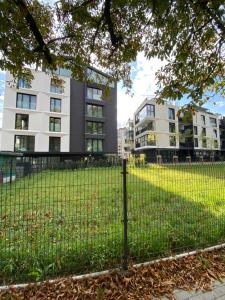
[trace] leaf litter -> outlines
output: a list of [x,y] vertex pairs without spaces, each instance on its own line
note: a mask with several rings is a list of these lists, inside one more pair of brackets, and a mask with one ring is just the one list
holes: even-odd
[[44,299],[49,300],[53,299],[60,300],[68,299],[73,300],[143,300],[159,299],[164,296],[171,300],[175,300],[174,290],[179,289],[187,291],[199,290],[206,291],[212,290],[212,281],[225,279],[225,249],[208,252],[200,252],[196,254],[177,259],[160,261],[154,263],[148,266],[144,266],[137,268],[131,265],[127,273],[124,274],[117,271],[113,271],[108,274],[93,278],[74,279],[70,277],[56,279],[52,282],[46,281],[40,284],[30,284],[24,288],[16,288],[10,287],[8,290],[0,291],[0,299],[7,300],[35,300]]

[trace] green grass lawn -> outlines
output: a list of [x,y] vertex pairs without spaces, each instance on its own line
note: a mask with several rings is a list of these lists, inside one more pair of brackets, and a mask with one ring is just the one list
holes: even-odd
[[[48,170],[17,181],[11,185],[7,184],[1,186],[0,195],[1,199],[0,218],[0,282],[6,280],[14,280],[18,281],[40,279],[58,274],[75,273],[98,270],[116,266],[121,262],[123,229],[122,224],[122,182],[121,167],[100,167],[75,170]],[[225,163],[211,165],[151,165],[144,167],[129,167],[127,179],[128,199],[128,228],[129,250],[130,256],[133,261],[143,261],[153,258],[225,242]]]

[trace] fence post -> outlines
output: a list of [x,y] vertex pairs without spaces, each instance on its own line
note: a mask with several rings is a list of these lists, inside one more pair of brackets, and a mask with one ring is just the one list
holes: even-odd
[[127,160],[125,159],[124,158],[122,162],[122,166],[123,172],[122,170],[123,178],[123,256],[122,269],[124,270],[128,270],[128,226],[127,207]]
[[12,180],[13,170],[13,161],[11,158],[10,163],[10,184],[12,184]]

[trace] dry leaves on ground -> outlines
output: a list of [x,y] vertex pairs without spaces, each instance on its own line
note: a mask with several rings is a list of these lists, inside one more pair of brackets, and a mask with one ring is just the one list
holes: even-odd
[[219,280],[225,277],[225,250],[218,250],[210,252],[194,255],[174,260],[157,262],[147,267],[135,268],[130,266],[128,275],[125,276],[115,271],[112,272],[108,275],[100,276],[96,278],[92,278],[79,280],[73,280],[71,277],[59,279],[53,282],[45,282],[39,285],[35,284],[30,285],[25,288],[17,289],[12,288],[6,291],[0,292],[0,299],[9,300],[26,300],[53,299],[62,300],[66,299],[75,300],[103,300],[107,299],[112,300],[118,299],[119,300],[150,300],[156,297],[166,296],[170,299],[175,299],[173,293],[174,289],[193,290],[211,290],[211,285],[213,280]]

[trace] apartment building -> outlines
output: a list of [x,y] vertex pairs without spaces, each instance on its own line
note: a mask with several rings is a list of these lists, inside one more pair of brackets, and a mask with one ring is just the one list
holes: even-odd
[[184,157],[188,156],[197,157],[204,156],[202,157],[217,156],[221,147],[220,144],[220,116],[217,114],[213,114],[206,109],[201,107],[196,107],[196,112],[192,113],[182,113],[177,106],[167,102],[164,105],[158,104],[153,100],[147,98],[138,108],[134,114],[134,118],[135,122],[134,127],[134,135],[135,147],[134,149],[137,154],[144,152],[149,160],[155,160],[156,156],[160,155],[165,159],[171,160],[172,156],[177,156]]
[[221,116],[218,114],[213,114],[208,110],[204,108],[200,107],[196,107],[195,113],[189,113],[189,116],[185,116],[181,114],[179,120],[180,142],[180,150],[187,150],[183,152],[187,155],[189,151],[193,156],[199,157],[200,156],[208,157],[206,156],[214,156],[218,154],[221,148],[220,133],[220,120]]
[[125,147],[126,131],[126,127],[121,127],[123,128],[118,128],[118,134],[117,132],[118,142],[118,156],[122,158],[125,158],[126,154],[125,156]]
[[155,100],[146,99],[138,108],[134,114],[134,149],[136,153],[145,153],[148,158],[154,157],[158,154],[165,154],[165,150],[167,152],[175,153],[173,151],[179,148],[178,128],[178,116],[177,118],[178,107],[171,105],[167,104],[163,105],[156,104]]
[[31,70],[34,77],[30,85],[24,79],[16,79],[9,73],[6,74],[6,78],[5,95],[3,113],[3,121],[1,133],[0,151],[25,152],[55,152],[88,154],[95,153],[117,153],[117,89],[116,82],[110,83],[110,93],[104,99],[104,93],[107,82],[107,75],[93,68],[88,68],[87,73],[87,82],[80,82],[73,79],[69,70],[65,69],[57,69],[57,78],[43,71]]
[[133,120],[129,119],[124,127],[118,129],[118,153],[119,157],[124,158],[128,158],[134,148],[134,125]]

